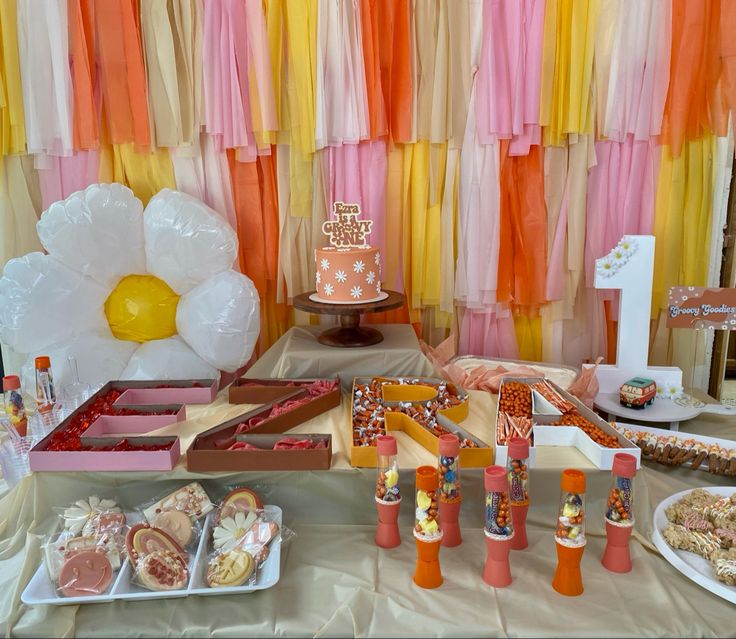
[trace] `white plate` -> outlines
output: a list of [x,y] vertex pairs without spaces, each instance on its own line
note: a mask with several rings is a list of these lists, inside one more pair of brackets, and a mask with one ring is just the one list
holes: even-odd
[[[674,549],[666,542],[661,533],[668,523],[665,511],[672,504],[694,490],[689,489],[675,494],[662,501],[655,510],[653,520],[654,529],[653,536],[653,541],[658,550],[668,562],[687,577],[701,586],[732,603],[736,603],[736,586],[729,586],[715,578],[713,569],[709,561],[697,554],[687,551]],[[705,490],[721,497],[728,497],[736,492],[736,488],[731,487],[715,487],[705,488]]]
[[336,305],[350,305],[371,303],[386,300],[389,295],[385,292],[381,292],[377,297],[365,300],[347,301],[334,301],[321,298],[315,293],[309,296],[310,301],[327,304]]
[[[270,544],[268,558],[258,570],[255,584],[235,587],[219,588],[209,588],[204,581],[207,569],[209,541],[214,513],[210,513],[205,520],[202,533],[196,551],[190,560],[190,579],[186,589],[167,591],[148,591],[132,581],[133,572],[131,563],[126,559],[114,580],[112,588],[104,595],[81,597],[63,597],[58,595],[55,585],[49,578],[43,561],[21,595],[22,602],[31,605],[60,605],[98,603],[120,600],[143,600],[185,597],[191,595],[212,595],[242,593],[248,593],[269,588],[276,584],[280,577],[280,568],[281,540],[280,536]],[[282,511],[278,506],[266,505],[264,509],[281,528],[282,522]]]

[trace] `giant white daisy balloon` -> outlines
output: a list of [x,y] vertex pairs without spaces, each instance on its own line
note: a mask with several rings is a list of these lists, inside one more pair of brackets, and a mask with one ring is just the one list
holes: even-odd
[[97,184],[51,205],[36,225],[39,237],[48,254],[36,252],[7,262],[0,283],[0,341],[18,353],[29,355],[23,368],[24,383],[29,391],[33,383],[33,360],[38,354],[50,355],[57,384],[68,382],[67,356],[75,356],[82,380],[95,385],[114,379],[169,379],[218,377],[220,370],[233,372],[249,361],[259,333],[259,298],[251,279],[231,269],[237,255],[237,238],[232,228],[209,207],[185,193],[164,189],[152,198],[145,209],[129,188],[119,184]]

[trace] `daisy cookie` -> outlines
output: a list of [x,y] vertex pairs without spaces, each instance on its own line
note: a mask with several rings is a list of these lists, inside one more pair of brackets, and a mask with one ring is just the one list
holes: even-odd
[[210,561],[207,572],[207,585],[212,588],[241,586],[248,580],[255,570],[255,562],[252,556],[247,552],[240,549],[233,549],[217,555]]
[[216,549],[224,551],[229,551],[243,544],[246,535],[257,521],[258,517],[255,512],[236,512],[231,516],[222,518],[218,526],[215,527],[213,533],[213,542]]
[[65,509],[62,515],[65,530],[69,530],[76,535],[80,533],[90,519],[102,513],[120,513],[120,509],[114,500],[106,499],[101,499],[96,496],[91,496],[86,500],[79,500],[69,507]]

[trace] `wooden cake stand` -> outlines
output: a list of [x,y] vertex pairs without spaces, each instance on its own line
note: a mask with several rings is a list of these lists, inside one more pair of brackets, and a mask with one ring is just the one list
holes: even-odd
[[350,304],[340,304],[322,303],[309,299],[317,291],[312,291],[298,295],[293,300],[293,307],[311,313],[333,315],[339,316],[340,325],[326,330],[319,335],[318,340],[321,344],[334,347],[362,347],[374,345],[383,341],[383,336],[380,331],[370,327],[360,326],[360,316],[364,313],[385,311],[401,307],[405,301],[405,296],[398,292],[383,290],[389,296],[382,300],[373,302]]

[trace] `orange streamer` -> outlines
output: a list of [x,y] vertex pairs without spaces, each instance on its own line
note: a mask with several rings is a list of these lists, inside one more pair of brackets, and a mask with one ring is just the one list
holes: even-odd
[[259,348],[261,352],[270,346],[288,327],[289,311],[286,305],[276,303],[276,284],[278,269],[278,203],[276,173],[276,154],[274,148],[271,155],[259,156],[256,162],[240,162],[236,160],[236,150],[227,150],[235,207],[239,245],[239,260],[242,272],[252,279],[260,295],[262,327]]
[[[721,33],[720,28],[721,0],[672,0],[672,34],[670,80],[664,114],[661,143],[670,145],[672,157],[679,157],[684,141],[700,139],[704,135],[716,132],[720,135],[725,135],[723,127],[726,120],[724,116],[725,102],[717,84],[721,75]],[[725,41],[733,40],[734,33],[726,35]]]
[[382,0],[376,3],[380,66],[385,109],[388,119],[389,135],[394,142],[412,142],[412,71],[411,48],[411,0]]
[[386,134],[388,130],[384,100],[381,82],[381,69],[379,51],[379,33],[378,14],[376,8],[376,0],[361,0],[361,12],[362,38],[367,96],[370,122],[370,139],[376,139]]
[[139,11],[137,0],[95,0],[94,6],[95,20],[102,78],[104,108],[112,141],[119,144],[133,142],[140,147],[150,145],[150,136],[146,76],[141,43]]
[[546,301],[544,296],[546,272],[546,207],[544,197],[544,168],[542,147],[538,145],[531,146],[527,156],[509,156],[509,140],[501,140],[500,201],[500,234],[497,299],[501,302],[511,302],[523,314],[535,315],[539,305]]
[[70,67],[73,91],[73,102],[74,148],[80,150],[96,149],[99,145],[98,112],[95,96],[96,78],[94,28],[94,6],[87,0],[68,0],[69,38],[69,47]]

